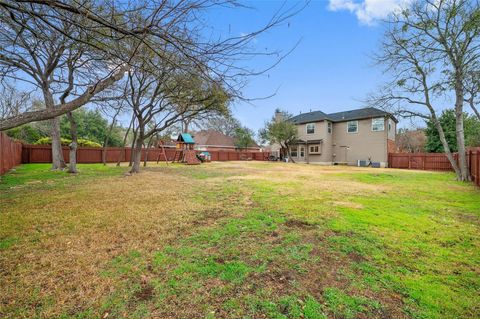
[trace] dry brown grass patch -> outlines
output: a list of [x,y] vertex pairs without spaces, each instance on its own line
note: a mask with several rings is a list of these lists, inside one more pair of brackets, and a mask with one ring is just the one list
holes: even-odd
[[[66,308],[80,308],[87,303],[98,304],[99,300],[111,292],[116,287],[112,279],[100,276],[99,272],[113,258],[132,250],[145,251],[157,250],[174,241],[189,229],[195,220],[200,220],[211,211],[218,211],[218,206],[207,207],[192,200],[193,190],[192,181],[178,176],[145,171],[139,175],[126,178],[113,177],[71,188],[64,192],[48,191],[40,192],[27,200],[18,201],[8,212],[11,218],[19,218],[21,242],[13,248],[2,252],[0,259],[0,267],[2,271],[1,286],[7,288],[0,291],[0,303],[4,309],[12,310],[31,299],[36,300],[50,299],[54,301],[51,307],[43,305],[43,317],[57,316]],[[34,203],[41,198],[47,199],[45,205],[39,206]],[[35,303],[30,306],[35,309]]]

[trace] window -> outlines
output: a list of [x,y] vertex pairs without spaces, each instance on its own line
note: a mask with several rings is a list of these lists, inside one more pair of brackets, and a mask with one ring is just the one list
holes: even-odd
[[350,121],[348,122],[347,123],[347,132],[350,133],[357,133],[358,131],[358,121]]
[[298,155],[298,147],[296,146],[292,146],[290,149],[290,153],[291,157],[297,157]]
[[305,150],[304,146],[301,146],[300,149],[300,157],[304,157],[305,155]]
[[327,122],[327,129],[328,133],[332,133],[332,123],[331,122]]
[[320,145],[310,145],[309,148],[309,153],[312,154],[319,154],[321,153],[321,149]]
[[372,120],[372,131],[384,131],[385,127],[385,122],[384,118],[375,118],[373,119]]
[[314,134],[315,132],[315,123],[309,123],[307,124],[306,125],[306,133],[309,134]]

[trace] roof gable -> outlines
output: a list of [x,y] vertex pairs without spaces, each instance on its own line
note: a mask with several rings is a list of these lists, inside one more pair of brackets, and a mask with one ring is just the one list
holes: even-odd
[[186,143],[187,144],[195,144],[195,142],[193,138],[190,134],[186,133],[182,133],[178,136],[177,141]]

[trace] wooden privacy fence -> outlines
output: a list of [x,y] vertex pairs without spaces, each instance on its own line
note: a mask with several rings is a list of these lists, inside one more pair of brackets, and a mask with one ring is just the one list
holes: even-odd
[[5,173],[15,166],[21,164],[22,160],[22,144],[11,139],[4,133],[0,131],[0,175]]
[[[392,168],[425,170],[442,171],[454,171],[448,159],[444,153],[389,153],[388,158],[388,165]],[[480,186],[480,148],[470,149],[466,154],[468,166],[473,179],[478,186]],[[455,160],[458,160],[458,154],[454,154]]]
[[[230,151],[209,151],[212,161],[225,161],[248,160],[254,160],[263,161],[268,160],[269,153],[265,152]],[[52,159],[51,154],[51,146],[47,145],[23,145],[22,159],[22,163],[50,163]],[[77,152],[77,163],[103,163],[103,148],[78,147]],[[108,147],[105,154],[106,162],[110,163],[119,161],[130,161],[131,155],[131,148],[122,148]],[[148,161],[157,161],[158,158],[161,162],[165,160],[161,149],[157,148],[142,149],[142,162],[146,156]],[[165,148],[166,157],[168,161],[172,161],[175,153],[175,148]],[[69,148],[64,146],[63,151],[64,159],[69,162]]]

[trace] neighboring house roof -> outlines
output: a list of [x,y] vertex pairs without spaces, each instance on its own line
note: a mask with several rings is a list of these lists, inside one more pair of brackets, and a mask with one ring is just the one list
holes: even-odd
[[365,108],[348,111],[339,112],[327,114],[321,111],[317,111],[306,113],[301,114],[293,117],[290,120],[296,124],[300,124],[312,122],[316,122],[324,120],[329,120],[333,122],[340,122],[354,120],[364,119],[377,117],[388,116],[392,118],[395,122],[399,122],[391,114],[382,110],[371,107]]
[[[218,131],[212,130],[203,130],[193,134],[196,140],[196,144],[199,146],[204,145],[202,146],[221,147],[228,147],[235,148],[235,139],[222,133]],[[258,148],[260,147],[256,144],[252,144],[254,145],[249,145],[249,147]]]
[[223,133],[213,130],[204,130],[194,133],[195,138],[198,145],[218,146],[229,147],[235,147],[234,140],[233,138],[223,134]]
[[190,134],[186,133],[181,133],[177,139],[177,141],[186,143],[187,144],[195,144],[195,142],[193,138]]

